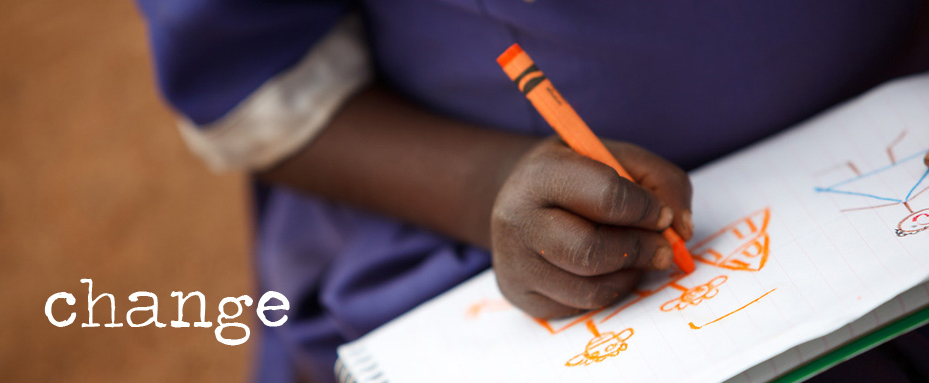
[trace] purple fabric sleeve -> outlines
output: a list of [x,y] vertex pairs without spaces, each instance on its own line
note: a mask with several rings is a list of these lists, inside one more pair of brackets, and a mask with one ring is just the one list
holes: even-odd
[[320,38],[324,36],[348,11],[348,5],[342,1],[185,0],[137,0],[147,22],[161,91],[171,105],[198,125],[210,123],[222,117],[267,80],[298,62]]

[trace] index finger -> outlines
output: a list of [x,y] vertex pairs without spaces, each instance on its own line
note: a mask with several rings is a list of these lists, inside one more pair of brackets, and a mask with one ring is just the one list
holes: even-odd
[[629,180],[621,177],[610,167],[597,161],[582,156],[561,144],[547,156],[534,163],[535,170],[529,172],[540,198],[546,203],[569,211],[596,223],[617,226],[634,227],[652,230],[663,230],[671,224],[674,211],[651,192]]
[[685,240],[689,240],[693,233],[693,226],[691,218],[691,209],[692,187],[687,173],[669,161],[636,145],[618,142],[605,142],[608,148],[639,185],[653,193],[663,202],[668,204],[674,209],[674,219],[672,226]]

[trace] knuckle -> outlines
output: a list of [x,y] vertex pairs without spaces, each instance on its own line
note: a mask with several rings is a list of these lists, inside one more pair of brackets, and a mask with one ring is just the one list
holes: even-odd
[[543,280],[546,273],[543,262],[537,259],[534,259],[534,255],[528,254],[517,245],[502,249],[496,249],[492,257],[493,266],[497,276],[497,280],[501,290],[508,289],[512,291],[521,292],[527,291],[538,285],[539,281]]
[[515,183],[533,185],[537,184],[541,180],[546,180],[548,175],[552,170],[554,165],[557,165],[556,151],[552,145],[546,142],[537,146],[524,155],[522,159],[518,162],[506,183]]
[[516,209],[511,208],[505,204],[497,203],[493,208],[491,214],[491,221],[492,225],[499,225],[501,228],[512,227],[515,223],[519,221]]
[[520,290],[515,291],[511,289],[504,289],[501,285],[501,293],[508,302],[531,316],[539,318],[545,318],[545,308],[537,302],[534,301],[531,296],[531,292]]
[[591,283],[585,285],[584,291],[577,299],[577,303],[581,308],[590,309],[600,308],[607,305],[611,302],[614,295],[613,291],[609,288],[608,284],[600,283]]
[[526,314],[534,318],[543,319],[548,319],[553,317],[548,309],[537,304],[513,304],[522,310]]
[[624,209],[628,193],[627,189],[623,187],[618,177],[610,177],[608,176],[601,179],[609,180],[603,184],[603,186],[598,196],[598,201],[597,205],[600,211],[607,212],[608,216],[614,217],[618,214],[622,214]]
[[630,212],[630,215],[634,215],[635,222],[640,222],[638,223],[646,222],[650,217],[657,216],[656,212],[654,211],[657,207],[656,201],[654,199],[648,192],[643,192],[639,193],[633,193],[636,195],[629,198],[630,202],[629,203],[635,207],[630,209],[635,213]]
[[511,303],[516,304],[520,301],[518,298],[518,294],[513,291],[513,289],[507,279],[502,277],[497,273],[497,281],[501,294],[505,299]]
[[538,302],[531,304],[526,304],[521,307],[520,308],[530,316],[541,319],[554,319],[574,315],[581,311],[581,310],[572,309],[568,307],[563,307],[559,305],[551,303],[543,303]]
[[499,290],[506,300],[515,305],[525,300],[525,297],[528,292],[526,288],[517,278],[513,278],[497,272],[496,277]]
[[491,241],[494,248],[494,252],[502,251],[506,250],[506,246],[512,243],[512,238],[520,236],[520,227],[518,215],[508,209],[495,209],[492,212],[490,226]]
[[543,168],[547,167],[551,162],[557,160],[557,156],[562,146],[559,141],[551,139],[547,139],[532,149],[526,156],[526,166],[531,168],[539,166]]
[[539,151],[535,151],[530,154],[527,160],[523,165],[524,171],[531,176],[540,176],[545,174],[550,166],[549,162],[550,158],[550,153]]
[[602,239],[597,230],[585,231],[580,234],[572,236],[574,239],[567,245],[567,261],[573,267],[573,271],[580,273],[584,275],[594,272],[599,265],[600,258],[598,255]]
[[500,233],[507,235],[512,235],[533,229],[534,223],[532,219],[534,208],[531,204],[526,202],[524,196],[509,193],[499,195],[492,208],[490,221],[492,234]]
[[630,253],[634,258],[638,260],[642,259],[642,253],[641,255],[643,245],[641,235],[631,235],[628,239],[631,243],[630,249],[631,247]]
[[531,302],[523,302],[517,306],[527,314],[533,317],[543,319],[547,319],[552,318],[557,316],[556,309],[558,309],[551,304],[547,304],[536,301]]

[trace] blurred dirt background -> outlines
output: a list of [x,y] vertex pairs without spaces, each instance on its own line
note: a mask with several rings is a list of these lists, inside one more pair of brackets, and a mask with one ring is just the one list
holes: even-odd
[[[174,118],[156,93],[144,24],[132,1],[73,0],[0,1],[0,382],[126,382],[247,381],[258,340],[253,308],[245,313],[253,335],[245,345],[232,347],[221,344],[214,339],[218,303],[223,297],[250,294],[256,300],[249,253],[247,183],[242,175],[213,175],[187,151],[174,127]],[[78,283],[81,278],[93,278],[95,295],[108,291],[117,297],[117,321],[125,323],[125,313],[135,305],[127,301],[130,292],[151,291],[159,296],[159,320],[166,324],[176,317],[177,304],[170,291],[202,291],[207,297],[206,317],[215,328],[80,328],[86,317],[87,285]],[[45,300],[60,290],[76,296],[76,323],[64,328],[54,327],[44,316]],[[102,300],[94,312],[97,323],[109,320],[108,300]],[[67,318],[69,307],[59,300],[54,311],[59,319]],[[190,323],[199,312],[195,300],[184,312]]]

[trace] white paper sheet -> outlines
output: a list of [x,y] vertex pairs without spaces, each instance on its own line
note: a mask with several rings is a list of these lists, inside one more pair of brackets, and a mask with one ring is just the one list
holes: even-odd
[[[782,134],[693,172],[695,239],[688,244],[698,259],[696,272],[682,277],[667,273],[653,273],[636,295],[614,306],[566,320],[536,321],[503,301],[490,270],[338,350],[346,368],[338,367],[343,376],[350,370],[358,381],[423,382],[585,382],[590,381],[719,382],[754,367],[755,376],[740,374],[738,381],[766,380],[783,373],[772,359],[780,355],[782,369],[798,365],[830,348],[809,346],[808,341],[828,335],[823,341],[844,342],[909,310],[883,310],[871,325],[864,319],[844,337],[839,329],[929,278],[929,229],[929,200],[929,173],[922,160],[929,146],[929,76],[918,76],[887,85]],[[805,343],[806,355],[792,360],[784,351]]]

